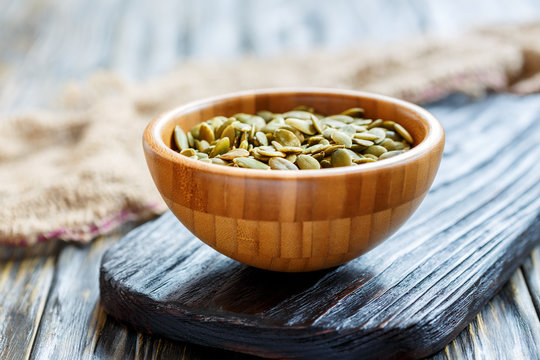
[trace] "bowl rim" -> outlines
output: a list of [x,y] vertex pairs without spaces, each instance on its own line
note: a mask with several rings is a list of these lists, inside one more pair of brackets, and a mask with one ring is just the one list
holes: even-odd
[[[146,127],[143,134],[143,145],[159,156],[177,164],[203,172],[233,177],[269,179],[303,179],[340,176],[347,174],[365,174],[409,163],[429,154],[440,142],[444,142],[444,129],[438,120],[429,112],[423,108],[410,102],[389,96],[365,91],[349,90],[331,88],[309,87],[278,87],[239,91],[192,101],[162,113],[152,120]],[[318,169],[303,171],[296,170],[262,171],[258,169],[238,168],[206,163],[186,157],[166,146],[160,134],[166,123],[181,116],[185,112],[203,109],[210,104],[244,96],[255,96],[271,94],[289,94],[294,95],[302,94],[333,95],[346,95],[393,103],[408,109],[417,114],[428,126],[428,131],[423,141],[404,153],[394,157],[370,163],[365,163],[358,166]]]

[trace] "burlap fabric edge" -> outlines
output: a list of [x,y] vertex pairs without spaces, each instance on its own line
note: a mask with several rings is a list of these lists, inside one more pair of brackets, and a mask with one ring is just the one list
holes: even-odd
[[156,114],[185,102],[207,96],[251,88],[295,86],[312,86],[367,90],[398,97],[418,103],[433,101],[457,91],[480,97],[490,91],[526,94],[540,91],[540,23],[478,30],[454,39],[435,39],[426,37],[389,47],[359,47],[339,52],[318,52],[277,59],[245,59],[225,64],[186,63],[162,77],[139,84],[130,84],[109,73],[97,73],[86,82],[67,86],[60,110],[22,113],[0,121],[0,244],[24,246],[56,239],[83,243],[112,230],[126,221],[152,218],[166,209],[147,171],[141,147],[141,137],[144,127]]

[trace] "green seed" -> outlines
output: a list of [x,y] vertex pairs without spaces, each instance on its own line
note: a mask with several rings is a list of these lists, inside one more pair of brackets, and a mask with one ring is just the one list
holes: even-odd
[[285,121],[287,124],[293,127],[303,133],[309,135],[315,135],[317,132],[311,121],[302,120],[295,118],[287,118]]
[[295,134],[288,130],[283,129],[279,129],[274,132],[274,138],[275,138],[277,142],[284,146],[289,146],[300,147],[301,143],[297,136]]
[[227,160],[232,160],[238,157],[248,157],[250,153],[246,150],[245,149],[237,148],[238,149],[233,149],[219,156],[220,159]]
[[313,126],[318,133],[322,134],[322,133],[324,129],[323,125],[319,119],[314,115],[312,114],[310,118],[313,124]]
[[271,112],[266,110],[262,110],[257,112],[257,115],[261,117],[267,122],[271,121],[272,118],[274,114]]
[[205,140],[195,140],[195,145],[198,151],[203,152],[210,148],[210,144]]
[[189,147],[194,148],[195,146],[195,140],[191,132],[188,132],[187,134],[187,138]]
[[268,140],[265,134],[264,133],[259,131],[260,132],[256,132],[255,137],[257,141],[260,146],[267,146],[268,144]]
[[378,128],[373,128],[369,130],[369,132],[375,135],[377,135],[377,139],[374,140],[375,144],[379,144],[380,143],[385,139],[386,135],[386,133],[384,129],[380,128],[376,127]]
[[367,147],[375,144],[373,143],[375,142],[368,140],[360,139],[356,138],[353,138],[353,142],[359,145]]
[[259,147],[257,151],[260,155],[271,157],[285,157],[286,155],[282,152],[274,150],[272,146],[272,150],[268,149],[263,149],[263,147]]
[[228,137],[224,137],[217,142],[213,150],[211,151],[210,156],[211,158],[220,155],[227,153],[230,149],[230,144],[229,139]]
[[333,141],[337,144],[343,145],[347,148],[350,148],[352,145],[352,141],[351,137],[346,134],[345,134],[340,131],[337,131],[333,132],[331,137]]
[[356,129],[354,125],[349,124],[341,128],[340,129],[341,132],[344,133],[350,137],[354,136],[356,132]]
[[320,162],[321,168],[330,168],[332,167],[331,162],[330,160],[325,159]]
[[246,168],[258,169],[267,170],[271,167],[267,165],[262,162],[252,158],[240,157],[233,159],[234,164],[235,164],[241,167]]
[[367,126],[368,129],[372,129],[372,128],[381,126],[383,122],[383,120],[382,119],[378,119],[374,121],[368,125]]
[[235,142],[236,132],[234,128],[231,124],[224,129],[221,135],[221,138],[228,138],[229,140],[229,144],[233,144]]
[[379,160],[381,160],[393,157],[401,154],[405,152],[402,150],[395,150],[393,151],[389,151],[379,156]]
[[374,134],[370,132],[363,132],[361,133],[356,133],[354,136],[355,139],[367,140],[372,141],[377,140],[379,137],[379,135]]
[[269,161],[268,163],[271,169],[280,170],[298,170],[298,167],[289,161],[283,158],[277,157],[272,157]]
[[298,155],[296,162],[297,162],[299,168],[304,170],[311,169],[320,169],[320,164],[317,160],[312,157],[308,155]]
[[379,145],[384,147],[385,148],[389,151],[391,151],[395,149],[395,144],[393,140],[389,139],[384,139]]
[[331,145],[331,146],[325,149],[324,151],[326,155],[330,155],[331,154],[335,151],[339,149],[345,148],[345,146],[343,145]]
[[342,114],[340,114],[336,115],[326,116],[325,121],[329,120],[337,121],[345,124],[349,124],[354,122],[354,118],[350,116]]
[[386,129],[390,130],[394,130],[395,121],[383,121],[381,125],[380,126]]
[[354,163],[359,164],[374,162],[375,162],[378,160],[376,159],[365,157],[362,158],[358,160],[355,160]]
[[180,154],[189,157],[198,155],[197,154],[197,153],[194,149],[188,148],[181,151]]
[[210,159],[213,164],[222,165],[228,165],[228,162],[225,161],[220,158],[212,158]]
[[298,154],[303,152],[303,148],[302,147],[284,146],[280,146],[282,147],[278,150],[281,152],[288,154]]
[[338,167],[351,166],[352,164],[352,158],[348,151],[345,149],[338,149],[332,153],[331,160],[332,167]]
[[387,149],[379,145],[371,145],[373,146],[369,146],[365,151],[364,149],[364,154],[370,154],[378,157],[387,152]]
[[310,120],[312,115],[310,112],[298,110],[292,110],[294,111],[289,111],[285,113],[283,113],[283,117],[286,118],[294,118],[306,120]]
[[399,124],[395,123],[394,126],[395,130],[403,137],[403,139],[407,141],[408,143],[413,144],[414,141],[412,137],[408,131],[402,126]]
[[232,125],[234,129],[239,131],[242,132],[249,132],[252,128],[252,126],[248,124],[244,123],[238,121],[238,122],[233,123]]
[[356,165],[385,159],[398,155],[411,148],[412,137],[402,126],[390,120],[364,118],[364,110],[357,107],[344,110],[341,114],[326,116],[319,114],[313,108],[306,106],[298,106],[292,110],[281,114],[265,110],[259,111],[255,114],[238,113],[232,117],[216,116],[192,127],[186,134],[178,125],[173,132],[173,140],[180,154],[203,162],[228,166],[262,169],[277,169],[282,170],[311,169]]
[[181,128],[181,127],[177,125],[174,130],[174,138],[177,148],[181,151],[189,148],[188,138],[187,137],[185,133]]
[[364,109],[359,107],[355,107],[346,110],[341,113],[341,114],[350,116],[355,117],[360,117],[364,115]]
[[210,126],[210,125],[206,123],[202,123],[200,126],[199,131],[199,139],[211,143],[214,141],[214,134],[213,130]]

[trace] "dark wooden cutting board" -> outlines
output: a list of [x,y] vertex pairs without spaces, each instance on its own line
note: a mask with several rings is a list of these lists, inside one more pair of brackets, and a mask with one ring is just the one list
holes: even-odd
[[540,96],[531,96],[516,103],[512,96],[502,95],[478,102],[469,102],[458,96],[430,108],[442,121],[448,134],[445,155],[435,184],[416,214],[392,237],[366,255],[334,269],[302,274],[273,273],[245,266],[218,253],[195,238],[169,213],[136,229],[107,251],[102,260],[100,281],[102,305],[110,315],[141,330],[180,340],[267,357],[308,358],[417,358],[436,352],[458,334],[505,282],[540,239]]

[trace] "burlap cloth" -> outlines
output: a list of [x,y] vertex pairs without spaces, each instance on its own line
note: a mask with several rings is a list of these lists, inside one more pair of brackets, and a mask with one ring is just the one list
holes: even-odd
[[53,239],[84,242],[111,230],[126,220],[149,218],[164,211],[164,206],[147,170],[142,151],[141,138],[144,126],[160,112],[194,99],[249,88],[296,86],[309,86],[359,89],[382,93],[421,103],[438,99],[452,92],[462,92],[478,96],[490,91],[506,91],[524,94],[540,91],[540,23],[525,26],[478,30],[453,40],[423,38],[388,47],[361,47],[339,52],[318,51],[296,56],[284,56],[273,59],[246,59],[226,64],[186,63],[167,75],[142,84],[129,84],[108,73],[94,74],[87,83],[67,86],[60,111],[20,114],[0,121],[0,244],[29,245]]

